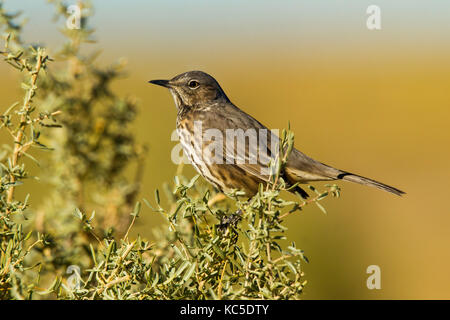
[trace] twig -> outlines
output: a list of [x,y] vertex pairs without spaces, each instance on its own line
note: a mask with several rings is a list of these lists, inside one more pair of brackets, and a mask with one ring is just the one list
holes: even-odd
[[220,194],[217,194],[212,198],[208,201],[208,206],[211,207],[217,203],[221,202],[227,199],[226,195],[222,193],[218,193]]
[[[37,78],[42,66],[43,62],[45,58],[43,55],[41,50],[38,50],[36,60],[37,58],[37,63],[35,69],[32,73],[30,84],[30,88],[27,93],[23,106],[24,108],[23,112],[20,118],[20,122],[17,135],[16,135],[14,143],[15,143],[12,158],[12,170],[16,167],[21,154],[22,144],[23,137],[27,122],[27,117],[29,113],[30,109],[31,102],[36,90],[36,86]],[[16,177],[12,171],[10,175],[10,180],[11,186],[7,192],[7,203],[11,203],[13,200],[15,188],[14,184],[16,181]]]
[[222,270],[220,279],[218,287],[218,298],[221,299],[222,297],[222,287],[223,287],[222,283],[224,275],[228,261],[229,260],[225,260],[224,266]]

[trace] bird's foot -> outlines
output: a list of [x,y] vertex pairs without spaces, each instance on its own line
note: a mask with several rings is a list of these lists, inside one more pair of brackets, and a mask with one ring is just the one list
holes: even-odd
[[230,215],[224,216],[222,217],[219,226],[218,224],[218,229],[224,232],[228,229],[229,226],[236,227],[238,222],[242,219],[242,212],[241,210],[237,210],[236,212]]

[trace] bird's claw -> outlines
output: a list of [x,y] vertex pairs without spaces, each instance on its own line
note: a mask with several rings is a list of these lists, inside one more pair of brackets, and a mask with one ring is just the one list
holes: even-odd
[[222,217],[219,226],[218,224],[218,229],[224,232],[228,229],[229,226],[236,227],[237,223],[242,219],[242,212],[241,210],[237,210],[236,212],[230,215],[224,216]]

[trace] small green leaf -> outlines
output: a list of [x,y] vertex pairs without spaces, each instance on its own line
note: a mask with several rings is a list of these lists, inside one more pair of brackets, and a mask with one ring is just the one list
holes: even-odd
[[137,201],[134,209],[132,213],[131,212],[131,216],[135,217],[137,218],[140,212],[141,208],[141,204],[138,200],[138,203]]
[[316,202],[315,203],[323,213],[327,214],[327,211],[325,209],[320,203]]
[[194,262],[185,274],[183,278],[183,281],[185,281],[189,280],[194,273],[197,266],[197,262]]
[[157,204],[160,205],[160,198],[159,191],[157,188],[155,191],[155,196]]
[[75,208],[75,210],[74,215],[81,220],[83,220],[84,215],[83,214],[78,208]]

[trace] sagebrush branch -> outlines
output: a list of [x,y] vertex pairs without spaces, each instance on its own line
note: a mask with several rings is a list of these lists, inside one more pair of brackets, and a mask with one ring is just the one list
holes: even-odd
[[[38,76],[48,57],[43,49],[38,48],[36,54],[36,64],[34,70],[30,71],[31,76],[30,81],[26,95],[23,103],[23,107],[21,111],[19,126],[14,141],[14,148],[13,153],[11,158],[10,187],[7,192],[7,201],[9,204],[13,201],[15,188],[16,177],[14,173],[14,170],[18,164],[21,154],[23,154],[23,141],[25,130],[27,126],[28,118],[32,110],[31,103],[37,89],[36,83],[37,83]],[[26,61],[21,61],[25,67],[27,65]]]

